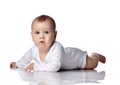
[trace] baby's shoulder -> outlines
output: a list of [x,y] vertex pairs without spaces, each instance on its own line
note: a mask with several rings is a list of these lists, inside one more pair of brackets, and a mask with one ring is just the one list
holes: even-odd
[[63,48],[63,46],[60,42],[56,41],[55,41],[53,46],[57,48]]
[[38,49],[36,45],[35,45],[31,46],[31,47],[29,51],[32,53],[36,52]]

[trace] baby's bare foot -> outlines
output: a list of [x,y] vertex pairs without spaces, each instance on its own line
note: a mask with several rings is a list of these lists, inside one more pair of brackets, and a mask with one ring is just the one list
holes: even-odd
[[92,55],[96,55],[97,56],[99,61],[102,63],[106,63],[106,59],[105,56],[102,55],[97,53],[92,53]]

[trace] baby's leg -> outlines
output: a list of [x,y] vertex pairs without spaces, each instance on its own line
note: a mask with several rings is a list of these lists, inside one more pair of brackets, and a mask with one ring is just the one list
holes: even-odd
[[93,69],[97,67],[98,65],[99,60],[101,63],[105,63],[106,62],[106,58],[102,55],[97,53],[93,53],[90,57],[88,56],[87,58],[86,65],[84,69]]

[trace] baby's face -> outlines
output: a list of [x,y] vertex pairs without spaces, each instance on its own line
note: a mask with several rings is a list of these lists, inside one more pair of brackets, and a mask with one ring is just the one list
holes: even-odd
[[54,41],[55,39],[56,33],[52,28],[48,20],[46,21],[41,22],[35,21],[32,25],[32,33],[31,31],[33,41],[38,48],[41,49],[49,49]]

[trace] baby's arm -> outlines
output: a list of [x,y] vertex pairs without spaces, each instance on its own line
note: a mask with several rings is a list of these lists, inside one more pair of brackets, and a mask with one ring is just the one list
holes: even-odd
[[28,51],[24,54],[24,55],[19,61],[15,62],[11,62],[10,64],[10,68],[14,68],[23,67],[27,66],[32,60],[34,55],[33,54],[33,50],[35,50],[35,47],[33,47]]

